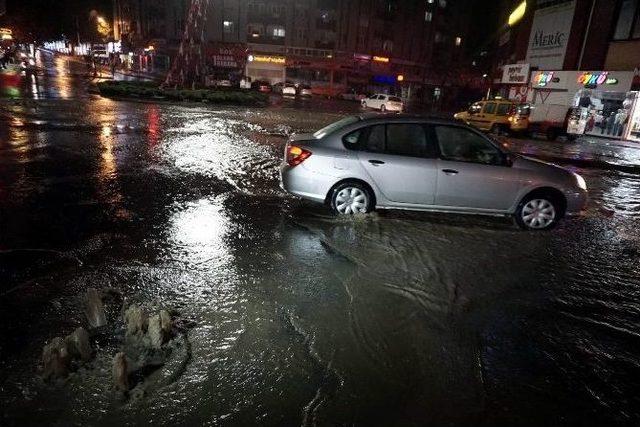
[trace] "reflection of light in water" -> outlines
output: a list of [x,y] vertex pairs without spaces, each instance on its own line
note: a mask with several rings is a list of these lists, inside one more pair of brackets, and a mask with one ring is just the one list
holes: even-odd
[[110,125],[104,125],[102,128],[99,139],[103,151],[101,156],[102,160],[100,168],[100,176],[104,179],[110,179],[115,178],[117,172],[116,163],[116,159],[113,150],[114,137],[112,135],[112,131]]
[[31,74],[31,91],[34,99],[39,99],[39,89],[38,91],[36,76],[33,74]]
[[172,250],[174,257],[183,260],[188,263],[212,263],[217,266],[229,259],[230,255],[225,242],[225,238],[229,225],[229,219],[225,216],[222,206],[215,200],[203,199],[189,204],[175,213],[169,223],[169,240],[172,245]]
[[55,57],[56,79],[56,85],[58,89],[60,97],[64,99],[70,98],[71,96],[69,89],[68,73],[66,60],[62,57]]
[[147,110],[147,114],[149,138],[149,142],[151,145],[155,145],[158,143],[160,135],[160,113],[158,107],[154,104],[150,104]]

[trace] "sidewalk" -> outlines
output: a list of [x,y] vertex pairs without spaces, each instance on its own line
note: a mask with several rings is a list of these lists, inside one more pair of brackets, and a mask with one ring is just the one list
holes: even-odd
[[[119,68],[115,69],[116,80],[139,80],[162,81],[167,73],[165,72],[157,72],[153,73],[130,70]],[[113,76],[110,67],[107,65],[97,64],[99,76],[92,80],[102,80],[111,79]],[[39,49],[53,55],[63,57],[70,61],[73,61],[85,65],[85,62],[83,58],[78,56],[65,54],[41,48]],[[122,76],[119,78],[116,76]]]
[[627,148],[631,148],[640,149],[640,142],[626,140],[612,139],[614,138],[599,137],[595,135],[585,135],[578,138],[576,142],[580,143],[589,144],[601,144],[611,146],[618,146]]

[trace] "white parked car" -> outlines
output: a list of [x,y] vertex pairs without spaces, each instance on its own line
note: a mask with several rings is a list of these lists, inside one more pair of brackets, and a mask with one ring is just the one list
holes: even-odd
[[296,95],[296,90],[295,86],[291,84],[286,84],[282,89],[282,95],[285,96],[291,96],[295,97]]
[[362,106],[366,108],[378,109],[382,112],[388,111],[397,112],[402,112],[404,108],[404,105],[402,101],[399,97],[383,94],[375,94],[365,98],[361,102]]

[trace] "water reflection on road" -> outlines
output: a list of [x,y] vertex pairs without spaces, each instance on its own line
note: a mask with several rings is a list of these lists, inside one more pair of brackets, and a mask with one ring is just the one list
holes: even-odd
[[[320,425],[333,424],[382,425],[527,425],[626,424],[640,419],[637,389],[630,380],[638,370],[638,251],[639,175],[631,170],[603,169],[615,154],[633,166],[632,155],[611,149],[595,157],[597,164],[573,163],[560,146],[550,148],[530,142],[513,142],[531,155],[562,157],[588,180],[592,198],[586,217],[566,223],[553,233],[518,232],[508,220],[387,211],[356,219],[336,219],[324,209],[284,195],[278,188],[277,170],[287,132],[313,130],[355,107],[343,103],[321,112],[286,104],[264,109],[116,102],[87,94],[83,78],[66,75],[58,57],[46,71],[38,103],[2,100],[0,110],[0,322],[4,325],[0,349],[2,424],[127,424]],[[82,372],[54,391],[33,378],[42,343],[54,336],[65,334],[83,322],[77,296],[88,286],[120,288],[130,301],[176,309],[189,323],[192,358],[177,381],[140,401],[121,408],[111,400],[108,357],[95,359],[93,371]],[[105,345],[104,354],[112,355],[115,349]]]

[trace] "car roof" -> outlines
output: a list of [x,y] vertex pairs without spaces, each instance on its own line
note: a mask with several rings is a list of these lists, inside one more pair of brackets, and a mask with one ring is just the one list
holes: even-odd
[[367,113],[363,113],[357,116],[360,120],[360,122],[404,122],[408,121],[429,123],[436,124],[455,124],[460,125],[464,123],[453,119],[431,116],[426,116],[414,114],[405,114],[389,113],[383,114],[372,112]]

